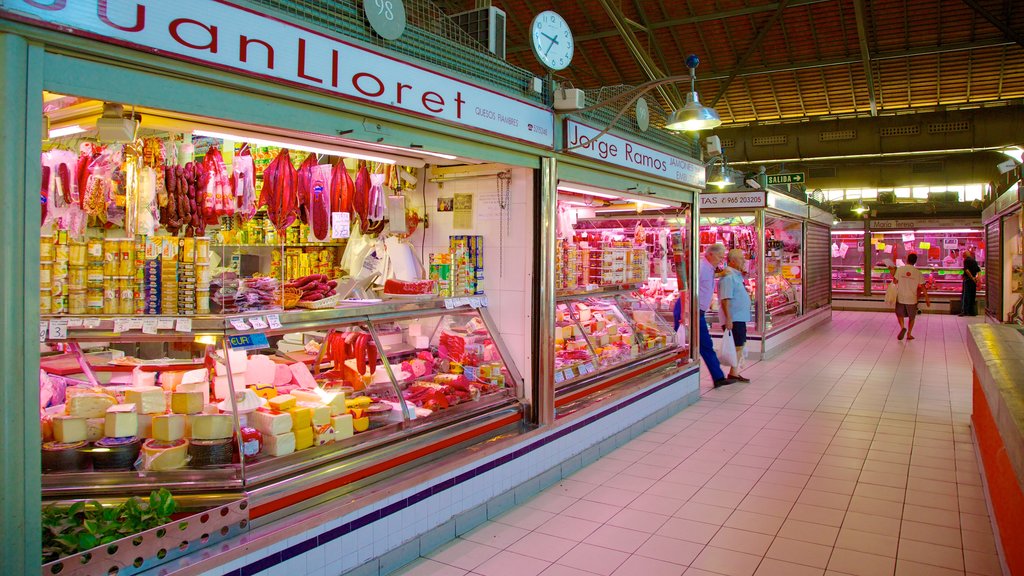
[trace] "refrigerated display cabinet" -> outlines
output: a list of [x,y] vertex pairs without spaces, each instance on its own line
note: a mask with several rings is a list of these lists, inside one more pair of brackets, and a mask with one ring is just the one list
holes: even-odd
[[904,264],[909,253],[916,253],[918,257],[916,266],[923,272],[927,280],[926,286],[930,296],[954,300],[960,298],[963,278],[963,260],[965,252],[971,252],[982,269],[978,287],[978,296],[984,296],[984,280],[986,257],[986,243],[981,229],[928,229],[920,230],[886,231],[872,230],[870,234],[871,250],[871,294],[884,295],[886,284],[891,280],[890,267]]
[[851,295],[860,295],[865,293],[865,263],[864,265],[866,235],[863,230],[851,231],[844,231],[832,230],[831,235],[831,264],[832,268],[831,289],[834,294]]

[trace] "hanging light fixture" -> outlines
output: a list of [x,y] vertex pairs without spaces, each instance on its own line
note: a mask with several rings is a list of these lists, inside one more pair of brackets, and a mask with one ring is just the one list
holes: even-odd
[[713,161],[711,168],[711,173],[706,184],[720,188],[724,188],[732,185],[733,183],[728,174],[727,162],[723,155],[720,163]]
[[694,53],[687,57],[686,64],[689,69],[691,86],[691,90],[687,95],[685,104],[682,108],[672,111],[665,125],[666,129],[678,131],[693,131],[710,129],[720,126],[722,122],[718,113],[715,109],[703,106],[700,102],[695,86],[696,77],[695,70],[699,63],[699,59]]

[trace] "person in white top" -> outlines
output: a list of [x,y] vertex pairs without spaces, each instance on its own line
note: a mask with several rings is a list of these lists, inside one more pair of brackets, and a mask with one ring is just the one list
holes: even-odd
[[[897,301],[895,307],[895,312],[901,329],[896,339],[901,340],[906,336],[908,341],[914,339],[912,333],[915,323],[920,293],[924,294],[926,305],[930,306],[930,298],[928,292],[924,289],[925,279],[922,273],[914,266],[917,261],[917,253],[910,253],[907,257],[908,264],[897,268],[893,277],[897,287]],[[905,327],[904,318],[909,318],[909,324]]]

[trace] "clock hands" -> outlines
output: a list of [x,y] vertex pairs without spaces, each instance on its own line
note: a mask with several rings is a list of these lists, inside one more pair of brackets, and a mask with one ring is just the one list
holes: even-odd
[[545,56],[547,56],[551,49],[557,44],[559,44],[558,39],[545,33],[540,33],[544,36],[550,40],[551,42],[545,52]]

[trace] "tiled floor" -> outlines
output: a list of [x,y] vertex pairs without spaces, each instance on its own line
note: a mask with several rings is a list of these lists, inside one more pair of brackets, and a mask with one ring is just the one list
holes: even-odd
[[895,320],[890,314],[837,312],[831,322],[779,357],[750,366],[744,371],[754,382],[713,390],[705,378],[703,399],[622,448],[555,485],[526,504],[482,526],[401,570],[405,576],[593,576],[658,576],[965,575],[997,576],[1001,574],[970,433],[971,375],[965,344],[965,320],[950,316],[924,315],[911,342],[897,342]]

